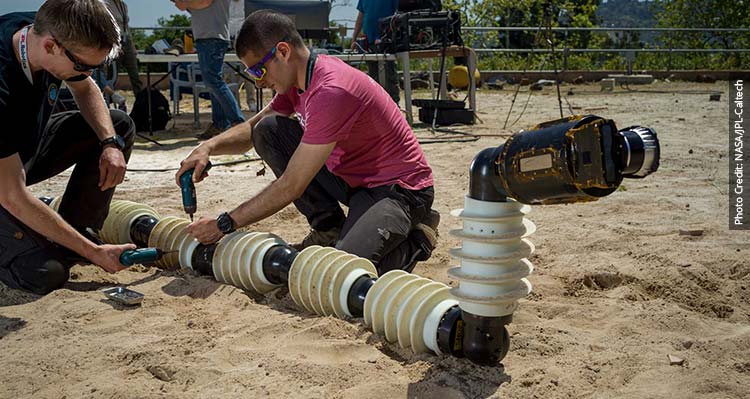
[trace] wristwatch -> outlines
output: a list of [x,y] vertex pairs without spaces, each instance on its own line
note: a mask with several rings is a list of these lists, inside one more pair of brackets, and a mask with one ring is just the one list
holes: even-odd
[[217,219],[217,225],[220,231],[224,234],[229,234],[235,231],[236,227],[235,222],[227,212],[223,212]]
[[125,147],[125,143],[123,138],[122,137],[118,135],[114,135],[114,136],[106,138],[102,140],[101,140],[99,144],[102,149],[106,146],[112,144],[114,144],[118,149],[122,151]]

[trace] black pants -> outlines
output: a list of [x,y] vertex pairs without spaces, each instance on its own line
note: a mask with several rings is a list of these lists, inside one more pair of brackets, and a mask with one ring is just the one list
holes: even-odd
[[[24,164],[27,185],[31,185],[54,176],[75,165],[59,207],[59,213],[70,225],[79,230],[87,228],[100,229],[108,213],[115,188],[103,191],[98,187],[100,150],[97,136],[78,110],[52,115],[46,127],[45,134],[36,156]],[[40,294],[45,294],[62,286],[68,280],[68,271],[73,259],[70,251],[55,244],[23,224],[6,210],[0,206],[0,280],[10,287],[23,289]],[[123,153],[127,161],[130,156],[134,139],[135,127],[129,116],[121,111],[111,110],[110,114],[116,131],[127,142]]]
[[[341,234],[335,248],[372,260],[381,274],[393,269],[412,270],[417,262],[428,259],[433,248],[423,233],[413,228],[428,216],[434,199],[433,187],[417,190],[408,190],[396,185],[367,188],[351,188],[340,178],[334,175],[324,166],[317,174],[300,198],[294,201],[295,206],[305,216],[313,229],[323,231],[341,227]],[[303,131],[298,122],[284,117],[275,116],[263,118],[253,129],[253,143],[256,151],[278,177],[283,174],[293,153],[300,143]],[[346,217],[339,203],[349,206],[349,213]]]

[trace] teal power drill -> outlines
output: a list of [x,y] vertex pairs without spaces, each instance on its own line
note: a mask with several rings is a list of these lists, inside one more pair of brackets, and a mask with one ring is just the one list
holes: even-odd
[[177,252],[176,250],[172,251],[163,251],[157,248],[137,248],[139,249],[127,250],[122,252],[119,259],[121,264],[128,267],[137,264],[141,264],[155,262],[161,259],[166,254]]
[[[182,197],[182,200],[184,211],[190,216],[190,220],[193,221],[193,215],[197,210],[197,203],[195,186],[192,179],[194,171],[194,168],[183,173],[179,179]],[[203,174],[209,171],[212,166],[211,162],[209,162],[204,169]]]

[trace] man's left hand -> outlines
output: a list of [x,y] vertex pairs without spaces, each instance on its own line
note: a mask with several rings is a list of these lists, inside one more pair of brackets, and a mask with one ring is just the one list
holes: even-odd
[[218,227],[217,220],[214,218],[202,217],[187,226],[186,230],[190,233],[200,242],[205,245],[208,245],[214,243],[222,238],[223,234]]
[[100,176],[98,184],[102,192],[114,187],[123,182],[126,171],[127,165],[121,150],[113,146],[107,146],[102,151],[99,162]]

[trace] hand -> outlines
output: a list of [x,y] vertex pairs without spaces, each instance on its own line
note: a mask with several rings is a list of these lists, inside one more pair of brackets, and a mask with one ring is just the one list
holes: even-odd
[[217,220],[213,218],[202,217],[187,226],[186,230],[204,245],[208,245],[214,243],[222,238],[223,234],[218,227]]
[[176,185],[180,186],[180,176],[185,172],[191,169],[195,168],[192,178],[193,182],[199,182],[208,176],[208,172],[204,172],[205,169],[209,161],[209,152],[203,150],[202,145],[197,147],[180,163],[180,167],[175,176]]
[[100,176],[98,185],[102,191],[115,187],[123,181],[126,171],[127,165],[121,150],[113,145],[107,145],[102,151],[99,163]]
[[350,45],[350,49],[353,50],[357,50],[357,45],[356,38],[353,38]]
[[134,244],[114,245],[109,245],[105,244],[105,245],[96,246],[92,254],[86,257],[107,272],[114,273],[127,268],[127,267],[121,264],[119,258],[123,251],[137,248]]

